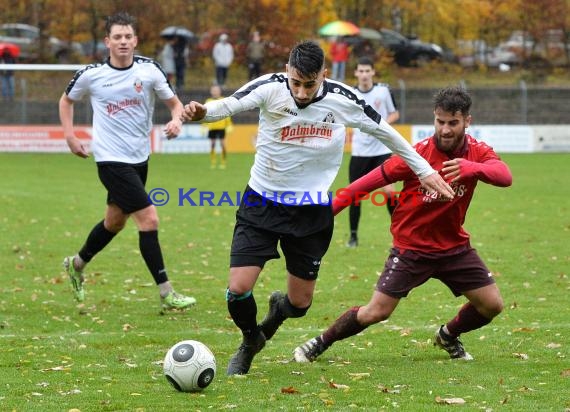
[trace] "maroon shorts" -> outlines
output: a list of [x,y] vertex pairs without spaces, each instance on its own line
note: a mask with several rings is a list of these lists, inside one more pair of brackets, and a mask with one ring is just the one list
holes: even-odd
[[386,261],[384,269],[376,285],[376,290],[398,299],[407,296],[411,290],[421,285],[431,278],[438,279],[442,282],[452,291],[455,296],[461,296],[464,292],[476,289],[495,283],[491,273],[473,248],[469,247],[457,254],[433,256],[418,254],[408,250],[401,254],[398,249],[392,248],[389,256]]

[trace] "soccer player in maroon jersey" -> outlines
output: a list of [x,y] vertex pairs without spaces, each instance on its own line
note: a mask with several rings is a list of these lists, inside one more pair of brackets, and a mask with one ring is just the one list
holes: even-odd
[[447,351],[452,359],[473,359],[458,338],[461,334],[483,327],[503,310],[503,301],[492,275],[470,244],[469,235],[462,226],[478,181],[506,188],[512,184],[512,173],[490,146],[476,140],[465,132],[471,121],[470,109],[471,99],[467,92],[461,88],[451,87],[439,91],[434,98],[434,115],[435,135],[416,144],[415,148],[451,185],[455,193],[454,200],[445,200],[436,194],[422,190],[418,180],[401,158],[394,156],[379,167],[338,192],[333,202],[333,210],[336,214],[363,195],[392,182],[404,181],[403,194],[392,216],[391,230],[393,237],[393,245],[370,301],[366,305],[353,307],[345,312],[322,334],[306,342],[293,351],[296,362],[312,362],[335,342],[357,334],[371,325],[389,318],[401,299],[411,291],[431,278],[439,279],[457,296],[463,295],[468,299],[456,316],[436,331],[434,344]]

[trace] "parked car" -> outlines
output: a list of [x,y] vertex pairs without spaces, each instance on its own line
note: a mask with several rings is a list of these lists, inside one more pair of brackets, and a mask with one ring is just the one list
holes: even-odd
[[443,55],[443,49],[439,45],[423,42],[417,39],[410,39],[395,31],[387,29],[381,29],[382,39],[382,45],[392,53],[395,62],[401,66],[408,66],[421,65],[434,60],[442,59]]
[[531,34],[524,31],[518,30],[513,31],[510,36],[506,41],[498,45],[514,53],[518,58],[518,62],[525,66],[545,65],[554,66],[568,66],[570,63],[570,38],[568,32],[560,29],[549,29],[539,33],[535,39]]
[[528,33],[518,30],[512,32],[508,39],[504,40],[494,47],[490,46],[483,40],[457,40],[457,52],[460,64],[465,67],[471,67],[477,65],[484,65],[488,67],[497,67],[501,68],[517,66],[534,69],[546,69],[558,66],[568,66],[570,62],[570,41],[566,41],[565,31],[556,29],[551,29],[543,32],[539,39],[535,39]]
[[472,67],[480,65],[486,66],[492,68],[498,68],[502,70],[506,70],[512,66],[517,65],[521,63],[520,56],[503,44],[495,47],[491,47],[483,40],[457,40],[457,49],[458,61],[461,66],[466,67]]
[[[26,61],[36,60],[39,56],[40,38],[40,32],[39,28],[31,25],[20,23],[6,23],[0,25],[0,42],[6,42],[16,44],[20,49],[20,59]],[[77,42],[68,43],[54,37],[50,36],[48,40],[51,56],[55,57],[58,61],[68,61],[74,54],[79,55],[83,54],[82,46]]]
[[353,36],[348,39],[356,55],[367,53],[362,49],[368,48],[373,50],[382,49],[386,50],[393,56],[394,62],[400,66],[419,66],[435,60],[453,60],[453,56],[449,53],[445,52],[443,48],[436,44],[423,42],[416,38],[408,38],[393,30],[383,28],[378,31],[380,34],[380,39],[367,38],[362,38],[358,36]]

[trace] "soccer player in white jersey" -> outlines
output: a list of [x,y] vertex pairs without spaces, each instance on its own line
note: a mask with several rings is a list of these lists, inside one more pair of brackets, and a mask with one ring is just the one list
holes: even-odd
[[[389,124],[395,123],[399,118],[399,113],[388,85],[383,83],[374,83],[374,62],[367,56],[359,58],[354,74],[357,80],[357,84],[355,88],[355,93],[378,112]],[[349,182],[351,183],[375,169],[391,156],[391,152],[389,148],[376,138],[358,129],[353,130],[351,151],[352,155],[349,164]],[[361,202],[356,202],[350,206],[349,211],[350,236],[347,247],[358,247],[358,227],[361,214]],[[385,194],[386,205],[390,216],[395,206],[395,199],[393,194],[395,190],[394,185],[390,184],[381,189]]]
[[[316,42],[305,41],[296,45],[291,51],[285,73],[266,74],[246,84],[229,97],[204,104],[191,102],[185,106],[184,120],[214,121],[247,110],[260,108],[256,154],[249,181],[237,213],[231,249],[229,283],[226,293],[228,309],[233,321],[243,334],[243,342],[230,360],[227,375],[247,374],[254,357],[274,334],[285,319],[304,316],[310,307],[321,261],[330,244],[333,230],[333,217],[328,195],[328,191],[340,168],[345,142],[345,125],[360,128],[380,139],[406,160],[428,190],[441,193],[443,197],[454,198],[451,188],[374,109],[358,99],[349,86],[339,82],[326,80],[324,53]],[[273,292],[269,300],[269,312],[261,323],[257,323],[257,307],[253,292],[253,288],[266,262],[279,256],[277,249],[279,243],[285,257],[287,273],[287,293]]]
[[181,309],[196,304],[196,299],[175,292],[167,276],[158,237],[158,216],[155,207],[150,203],[145,188],[150,150],[150,137],[155,96],[164,101],[171,113],[171,120],[165,125],[165,133],[168,138],[174,138],[181,132],[183,105],[170,86],[164,73],[158,63],[149,58],[133,55],[137,44],[134,18],[126,13],[119,13],[107,18],[105,43],[111,55],[104,63],[89,65],[76,73],[59,101],[59,114],[67,143],[72,153],[82,158],[89,157],[86,149],[75,135],[73,121],[73,108],[75,102],[89,94],[93,111],[93,134],[92,149],[100,180],[108,191],[105,218],[94,226],[81,249],[76,255],[64,258],[64,266],[69,276],[76,299],[80,302],[84,301],[83,271],[87,263],[111,241],[124,227],[128,218],[132,217],[139,230],[139,246],[142,256],[158,287],[163,309]]

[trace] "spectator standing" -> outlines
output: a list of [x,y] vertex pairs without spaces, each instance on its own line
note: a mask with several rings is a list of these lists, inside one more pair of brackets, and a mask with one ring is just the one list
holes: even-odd
[[176,86],[178,90],[182,90],[184,88],[185,76],[185,72],[189,55],[189,51],[187,45],[187,39],[181,36],[176,36],[173,44],[174,56],[175,71],[176,79]]
[[332,64],[332,78],[335,80],[342,81],[343,82],[345,78],[346,65],[350,55],[349,47],[342,37],[334,39],[332,43],[329,51]]
[[[2,70],[2,95],[4,100],[9,102],[14,99],[15,89],[14,70]],[[1,56],[1,62],[5,64],[15,64],[16,60],[11,51],[7,48],[5,48]]]
[[169,37],[166,42],[160,53],[159,58],[160,63],[163,69],[167,76],[168,82],[172,83],[176,74],[175,54],[173,45],[176,40],[174,38],[170,39]]
[[226,33],[222,33],[219,38],[219,41],[214,45],[212,55],[214,61],[216,80],[217,84],[222,87],[224,86],[228,75],[228,70],[234,59],[234,53],[233,46],[228,42],[229,37]]
[[258,31],[252,33],[252,38],[247,47],[246,53],[247,53],[248,68],[249,76],[249,80],[253,80],[261,75],[261,70],[264,57],[265,48],[265,44],[261,41],[261,37]]
[[[375,70],[373,61],[367,57],[362,57],[358,61],[354,74],[357,80],[357,85],[354,92],[378,112],[387,123],[392,124],[399,119],[399,114],[392,94],[387,84],[379,83],[374,83]],[[379,166],[391,156],[391,150],[376,138],[358,129],[354,129],[352,141],[352,155],[349,165],[349,182],[351,183],[370,172]],[[347,244],[348,247],[355,247],[359,244],[357,234],[361,211],[361,202],[356,202],[350,206],[349,214],[350,232],[350,238]],[[382,189],[386,195],[386,203],[390,216],[395,206],[395,200],[393,194],[395,190],[394,185],[390,184]]]

